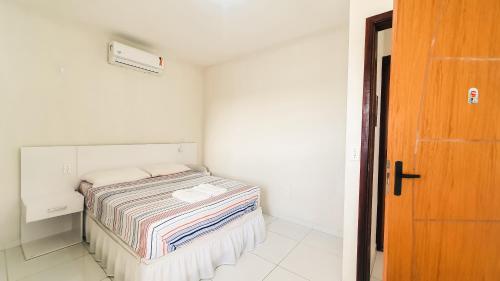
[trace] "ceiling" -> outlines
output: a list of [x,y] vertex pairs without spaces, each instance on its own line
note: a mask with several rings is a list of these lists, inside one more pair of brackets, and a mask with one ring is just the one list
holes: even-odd
[[202,65],[210,65],[218,63],[316,32],[347,25],[348,19],[348,0],[141,0],[53,0],[49,1],[29,0],[17,0],[19,4],[37,12],[56,18],[82,23],[131,40],[152,46],[156,49],[167,51],[183,59]]

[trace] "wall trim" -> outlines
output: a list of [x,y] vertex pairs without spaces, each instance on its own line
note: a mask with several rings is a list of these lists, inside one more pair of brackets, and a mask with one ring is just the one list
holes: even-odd
[[377,115],[376,104],[376,84],[377,62],[377,32],[387,29],[392,28],[393,14],[392,10],[384,13],[366,18],[364,71],[363,86],[362,123],[361,141],[360,168],[359,203],[357,257],[357,281],[370,281],[370,256],[371,234],[372,201],[373,185],[373,172],[375,127]]

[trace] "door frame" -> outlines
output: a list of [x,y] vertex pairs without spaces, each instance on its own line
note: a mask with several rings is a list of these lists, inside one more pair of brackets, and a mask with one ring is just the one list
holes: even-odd
[[393,16],[392,10],[384,13],[370,17],[366,19],[365,42],[364,76],[363,81],[362,126],[361,136],[360,167],[359,200],[358,219],[357,268],[357,281],[369,281],[370,277],[370,258],[372,205],[373,183],[373,171],[375,128],[377,115],[376,96],[377,52],[377,32],[387,29],[392,28]]

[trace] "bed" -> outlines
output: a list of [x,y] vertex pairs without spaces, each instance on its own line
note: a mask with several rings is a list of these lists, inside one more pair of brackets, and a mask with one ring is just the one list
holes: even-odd
[[[116,281],[125,280],[163,281],[172,280],[196,280],[213,278],[215,268],[223,264],[234,264],[241,254],[252,249],[265,238],[265,225],[259,205],[260,188],[232,180],[211,176],[201,172],[191,170],[174,174],[103,186],[94,188],[83,182],[80,189],[84,195],[86,207],[86,238],[90,245],[90,250],[109,276],[114,276]],[[228,192],[196,203],[189,203],[173,198],[172,193],[177,190],[190,188],[207,183],[226,188]]]
[[[213,279],[216,267],[226,264],[235,264],[242,254],[253,249],[265,240],[265,224],[260,206],[260,187],[214,176],[192,169],[181,172],[104,185],[91,185],[80,179],[90,171],[120,167],[139,167],[145,164],[166,161],[175,163],[196,164],[198,160],[197,144],[192,143],[175,144],[121,145],[89,146],[39,147],[22,148],[22,192],[32,194],[49,191],[54,194],[62,192],[72,192],[76,189],[84,195],[85,207],[84,218],[85,228],[84,232],[89,251],[105,270],[106,274],[118,281],[171,281]],[[201,184],[208,184],[225,188],[226,192],[195,203],[188,203],[171,196],[175,191],[192,188]],[[39,186],[46,186],[46,190],[40,190]]]

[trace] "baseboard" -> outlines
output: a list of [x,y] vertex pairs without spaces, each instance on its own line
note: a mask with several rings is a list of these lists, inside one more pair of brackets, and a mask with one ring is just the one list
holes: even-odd
[[268,214],[273,217],[291,222],[300,225],[331,235],[341,238],[343,237],[343,232],[339,230],[335,230],[333,231],[324,227],[320,226],[304,221],[291,217],[286,216],[277,214],[267,213]]
[[334,231],[326,229],[327,228],[323,228],[320,226],[313,226],[312,228],[315,230],[331,235],[335,236],[339,238],[343,238],[343,233],[342,231],[334,230]]

